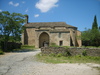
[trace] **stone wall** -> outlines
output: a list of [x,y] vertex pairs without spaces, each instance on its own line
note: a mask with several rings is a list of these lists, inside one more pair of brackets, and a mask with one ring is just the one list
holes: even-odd
[[82,55],[84,51],[85,53],[86,51],[86,55],[89,56],[100,56],[100,48],[70,48],[66,49],[62,47],[42,47],[41,50],[42,53],[45,54],[51,54],[52,53],[57,54],[61,53],[62,54],[67,53],[71,53],[69,54],[73,56],[76,55]]
[[41,50],[42,53],[45,54],[51,54],[52,53],[57,54],[62,53],[63,55],[66,51],[66,49],[62,47],[42,47]]

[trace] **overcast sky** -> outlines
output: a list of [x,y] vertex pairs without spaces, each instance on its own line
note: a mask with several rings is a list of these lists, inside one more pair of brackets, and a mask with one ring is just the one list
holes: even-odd
[[29,15],[29,22],[66,22],[68,24],[73,26],[78,27],[78,30],[83,31],[86,29],[84,28],[91,28],[94,18],[95,14],[97,17],[98,24],[100,27],[100,0],[0,0],[0,12],[5,11],[9,11],[10,13],[14,12],[18,13],[27,14]]

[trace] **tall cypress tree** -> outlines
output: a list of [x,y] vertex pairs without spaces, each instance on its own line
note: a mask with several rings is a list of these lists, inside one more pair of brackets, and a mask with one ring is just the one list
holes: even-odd
[[98,27],[96,15],[94,17],[94,21],[92,25],[92,29],[98,29]]
[[94,21],[92,26],[91,39],[91,45],[94,46],[99,46],[100,42],[100,34],[98,25],[96,15],[94,17]]

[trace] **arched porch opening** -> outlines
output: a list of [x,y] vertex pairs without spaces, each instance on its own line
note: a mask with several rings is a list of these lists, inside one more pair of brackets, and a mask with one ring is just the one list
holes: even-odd
[[44,32],[40,34],[39,39],[39,48],[46,46],[49,46],[49,37],[48,33]]

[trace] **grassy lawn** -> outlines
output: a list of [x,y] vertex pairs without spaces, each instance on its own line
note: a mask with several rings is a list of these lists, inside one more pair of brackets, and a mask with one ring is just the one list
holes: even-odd
[[34,49],[36,47],[34,46],[23,45],[22,44],[21,49]]
[[60,56],[55,56],[47,55],[43,55],[40,53],[41,54],[37,54],[36,57],[38,60],[39,61],[47,63],[51,63],[55,64],[60,63],[95,63],[100,64],[100,57],[84,56],[79,55],[75,56],[70,56],[66,57],[62,56],[58,57]]
[[34,46],[22,45],[20,49],[15,49],[12,51],[17,52],[15,51],[21,52],[25,52],[32,51],[36,48]]

